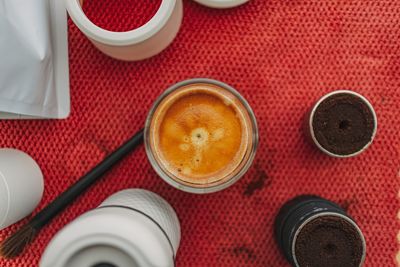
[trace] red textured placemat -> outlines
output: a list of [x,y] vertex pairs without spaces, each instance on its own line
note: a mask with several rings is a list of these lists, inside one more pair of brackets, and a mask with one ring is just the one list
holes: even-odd
[[[251,0],[249,4],[232,10],[214,10],[184,0],[184,24],[174,43],[163,53],[149,60],[135,63],[126,63],[113,60],[95,49],[70,21],[69,39],[72,112],[68,121],[0,121],[0,146],[19,148],[29,153],[38,161],[46,177],[46,187],[42,207],[142,126],[148,110],[157,95],[173,83],[192,77],[208,77],[222,80],[237,88],[248,100],[254,109],[258,119],[261,140],[257,158],[249,173],[228,190],[209,195],[193,195],[181,192],[169,186],[158,177],[148,164],[143,146],[116,168],[102,181],[46,228],[22,257],[12,261],[0,260],[0,266],[8,267],[37,266],[41,254],[53,235],[74,218],[97,205],[109,195],[124,188],[138,187],[145,188],[160,194],[174,206],[181,220],[183,237],[177,261],[177,267],[242,266],[288,266],[278,251],[273,239],[272,224],[278,209],[285,201],[299,194],[308,193],[317,194],[343,204],[357,221],[365,233],[368,244],[367,267],[395,266],[395,258],[398,248],[396,237],[399,227],[396,217],[399,205],[397,197],[399,188],[400,146],[400,1],[384,0],[322,1],[318,0]],[[329,91],[343,88],[357,91],[369,98],[377,111],[379,123],[378,134],[373,145],[362,156],[344,160],[332,159],[318,152],[305,142],[301,130],[303,115],[316,99]],[[130,18],[125,17],[106,20],[111,26]],[[16,228],[15,226],[0,233],[0,240]],[[91,7],[100,10],[105,6],[93,0]],[[141,11],[132,15],[149,16],[141,9],[136,9]],[[156,5],[155,1],[147,1],[149,5]],[[146,22],[138,19],[138,24]]]

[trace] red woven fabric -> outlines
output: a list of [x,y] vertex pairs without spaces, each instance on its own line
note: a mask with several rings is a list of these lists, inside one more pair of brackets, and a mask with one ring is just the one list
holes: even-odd
[[[192,77],[211,77],[228,83],[236,88],[248,99],[258,118],[261,142],[254,165],[245,177],[229,189],[210,195],[191,195],[170,187],[157,176],[147,161],[143,147],[137,150],[45,229],[22,257],[11,261],[0,260],[0,265],[6,267],[37,266],[42,252],[55,233],[79,215],[95,207],[109,195],[122,189],[140,187],[156,192],[168,200],[176,210],[182,223],[183,237],[177,261],[177,267],[240,266],[259,267],[289,266],[278,251],[273,238],[273,220],[280,206],[294,196],[306,193],[316,194],[341,203],[358,222],[365,234],[368,246],[367,267],[394,266],[398,245],[396,238],[399,227],[397,220],[400,158],[400,90],[400,1],[384,0],[323,1],[311,0],[252,0],[244,6],[230,10],[213,10],[187,0],[184,4],[184,21],[180,32],[173,44],[161,54],[149,60],[133,63],[119,62],[104,55],[93,47],[87,39],[70,21],[69,39],[72,112],[69,119],[62,121],[0,121],[0,146],[17,148],[26,151],[38,161],[46,177],[45,193],[41,208],[142,126],[150,106],[157,96],[173,83]],[[363,154],[355,158],[340,160],[327,157],[305,142],[301,128],[303,116],[317,98],[330,91],[343,88],[354,90],[366,96],[374,105],[379,119],[378,134],[373,145]],[[110,28],[136,17],[138,25],[145,22],[146,13],[143,7],[138,14],[105,20]],[[93,0],[93,15],[105,6]],[[18,226],[14,226],[0,233],[1,240]],[[147,1],[148,6],[158,5],[158,1]]]

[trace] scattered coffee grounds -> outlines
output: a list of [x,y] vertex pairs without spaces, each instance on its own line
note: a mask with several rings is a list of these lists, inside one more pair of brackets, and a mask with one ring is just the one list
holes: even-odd
[[307,223],[301,230],[297,238],[295,245],[295,252],[296,258],[300,267],[359,267],[362,261],[363,255],[363,240],[356,227],[346,220],[337,216],[322,216]]
[[366,145],[370,143],[373,137],[375,125],[374,116],[369,106],[360,98],[354,95],[346,93],[339,93],[329,97],[320,103],[314,114],[312,127],[317,141],[324,149],[334,154],[341,155],[349,155],[358,152],[363,149]]

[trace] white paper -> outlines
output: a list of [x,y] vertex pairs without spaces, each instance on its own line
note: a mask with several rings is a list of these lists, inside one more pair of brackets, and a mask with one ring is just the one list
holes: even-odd
[[66,13],[63,1],[55,0],[0,0],[0,118],[7,118],[11,119],[22,118],[26,119],[35,117],[44,118],[64,118],[68,116],[70,109],[67,49],[67,36]]

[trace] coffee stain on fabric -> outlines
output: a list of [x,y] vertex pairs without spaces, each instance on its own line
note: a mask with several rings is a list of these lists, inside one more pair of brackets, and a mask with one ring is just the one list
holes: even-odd
[[352,206],[358,203],[358,201],[354,198],[349,198],[351,199],[346,199],[342,201],[339,202],[340,206],[347,212],[351,206]]
[[72,176],[78,177],[82,175],[95,166],[105,158],[107,154],[107,152],[104,146],[99,145],[99,142],[95,141],[96,139],[82,139],[71,147],[64,157],[64,161],[66,166],[66,171]]
[[255,194],[255,193],[272,184],[272,182],[266,171],[262,169],[259,165],[256,165],[256,175],[255,179],[248,184],[245,189],[244,194],[244,195],[249,197]]
[[247,261],[253,261],[257,259],[257,257],[253,249],[250,248],[245,245],[240,245],[242,246],[236,246],[231,249],[231,254],[235,256],[236,257],[243,258]]

